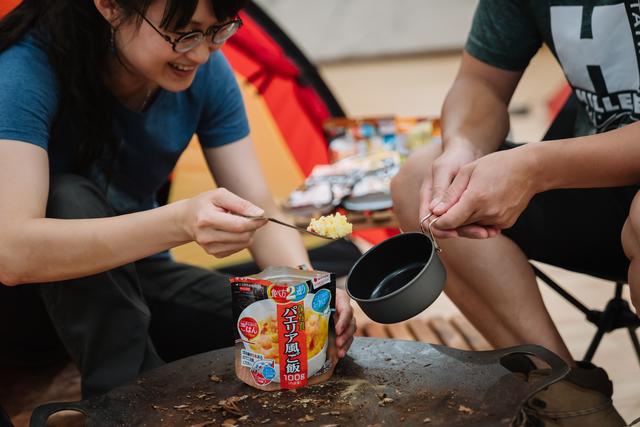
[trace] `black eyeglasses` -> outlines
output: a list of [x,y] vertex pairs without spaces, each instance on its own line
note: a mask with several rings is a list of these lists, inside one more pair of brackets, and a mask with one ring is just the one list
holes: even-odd
[[139,12],[137,13],[165,40],[172,45],[173,50],[178,53],[184,53],[193,49],[199,45],[208,37],[213,44],[220,45],[224,43],[232,36],[236,33],[238,29],[242,26],[243,22],[240,18],[236,18],[223,24],[210,26],[205,32],[198,30],[187,32],[175,32],[179,35],[175,39],[164,33],[142,14]]

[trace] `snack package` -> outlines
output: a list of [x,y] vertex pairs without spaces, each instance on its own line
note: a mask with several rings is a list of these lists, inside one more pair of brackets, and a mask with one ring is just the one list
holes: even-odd
[[[288,213],[295,215],[308,215],[327,214],[333,210],[342,203],[346,209],[357,211],[387,209],[391,206],[390,183],[392,178],[400,168],[401,158],[399,153],[391,151],[379,151],[372,154],[353,156],[332,164],[315,166],[311,174],[305,181],[302,187],[292,192],[283,206]],[[372,198],[377,201],[373,204],[369,203]],[[364,196],[368,200],[361,200]],[[349,202],[347,207],[345,201]]]
[[284,267],[270,267],[255,275],[230,279],[235,332],[235,368],[237,377],[245,383],[261,390],[293,389],[326,381],[333,374],[338,358],[335,343],[335,327],[332,314],[335,310],[335,298],[336,286],[334,274],[320,271],[307,271]]

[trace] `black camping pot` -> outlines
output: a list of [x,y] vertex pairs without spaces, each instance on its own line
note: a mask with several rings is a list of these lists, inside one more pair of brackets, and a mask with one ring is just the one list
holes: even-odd
[[442,292],[446,278],[446,273],[441,261],[437,254],[437,245],[424,233],[412,232],[399,234],[380,243],[365,253],[352,268],[347,278],[346,289],[351,298],[355,300],[368,317],[379,323],[393,323],[406,320],[418,314],[432,304]]

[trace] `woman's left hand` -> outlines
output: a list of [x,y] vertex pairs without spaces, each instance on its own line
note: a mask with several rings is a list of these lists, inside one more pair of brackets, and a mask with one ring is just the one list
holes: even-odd
[[346,355],[353,341],[353,337],[357,327],[349,297],[343,289],[336,289],[336,309],[335,320],[336,344],[338,351],[338,355],[341,359]]

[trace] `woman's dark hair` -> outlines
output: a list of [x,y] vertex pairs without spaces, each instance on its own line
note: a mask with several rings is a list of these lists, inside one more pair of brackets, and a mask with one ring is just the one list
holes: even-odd
[[[61,98],[57,115],[53,125],[50,144],[60,144],[62,138],[78,141],[79,147],[75,161],[76,172],[83,173],[93,161],[116,146],[112,128],[111,97],[105,84],[103,73],[106,69],[108,55],[112,55],[110,43],[111,31],[110,25],[97,10],[93,0],[24,0],[0,22],[0,52],[4,51],[30,31],[43,46],[58,80]],[[190,20],[198,4],[198,0],[167,0],[161,24],[163,28],[176,29],[184,27]],[[139,26],[142,22],[138,12],[145,14],[148,8],[155,0],[113,0],[123,12],[122,20],[135,19]],[[235,17],[247,0],[209,0],[218,20],[222,21]],[[72,129],[65,129],[63,137],[60,123],[73,124]]]

